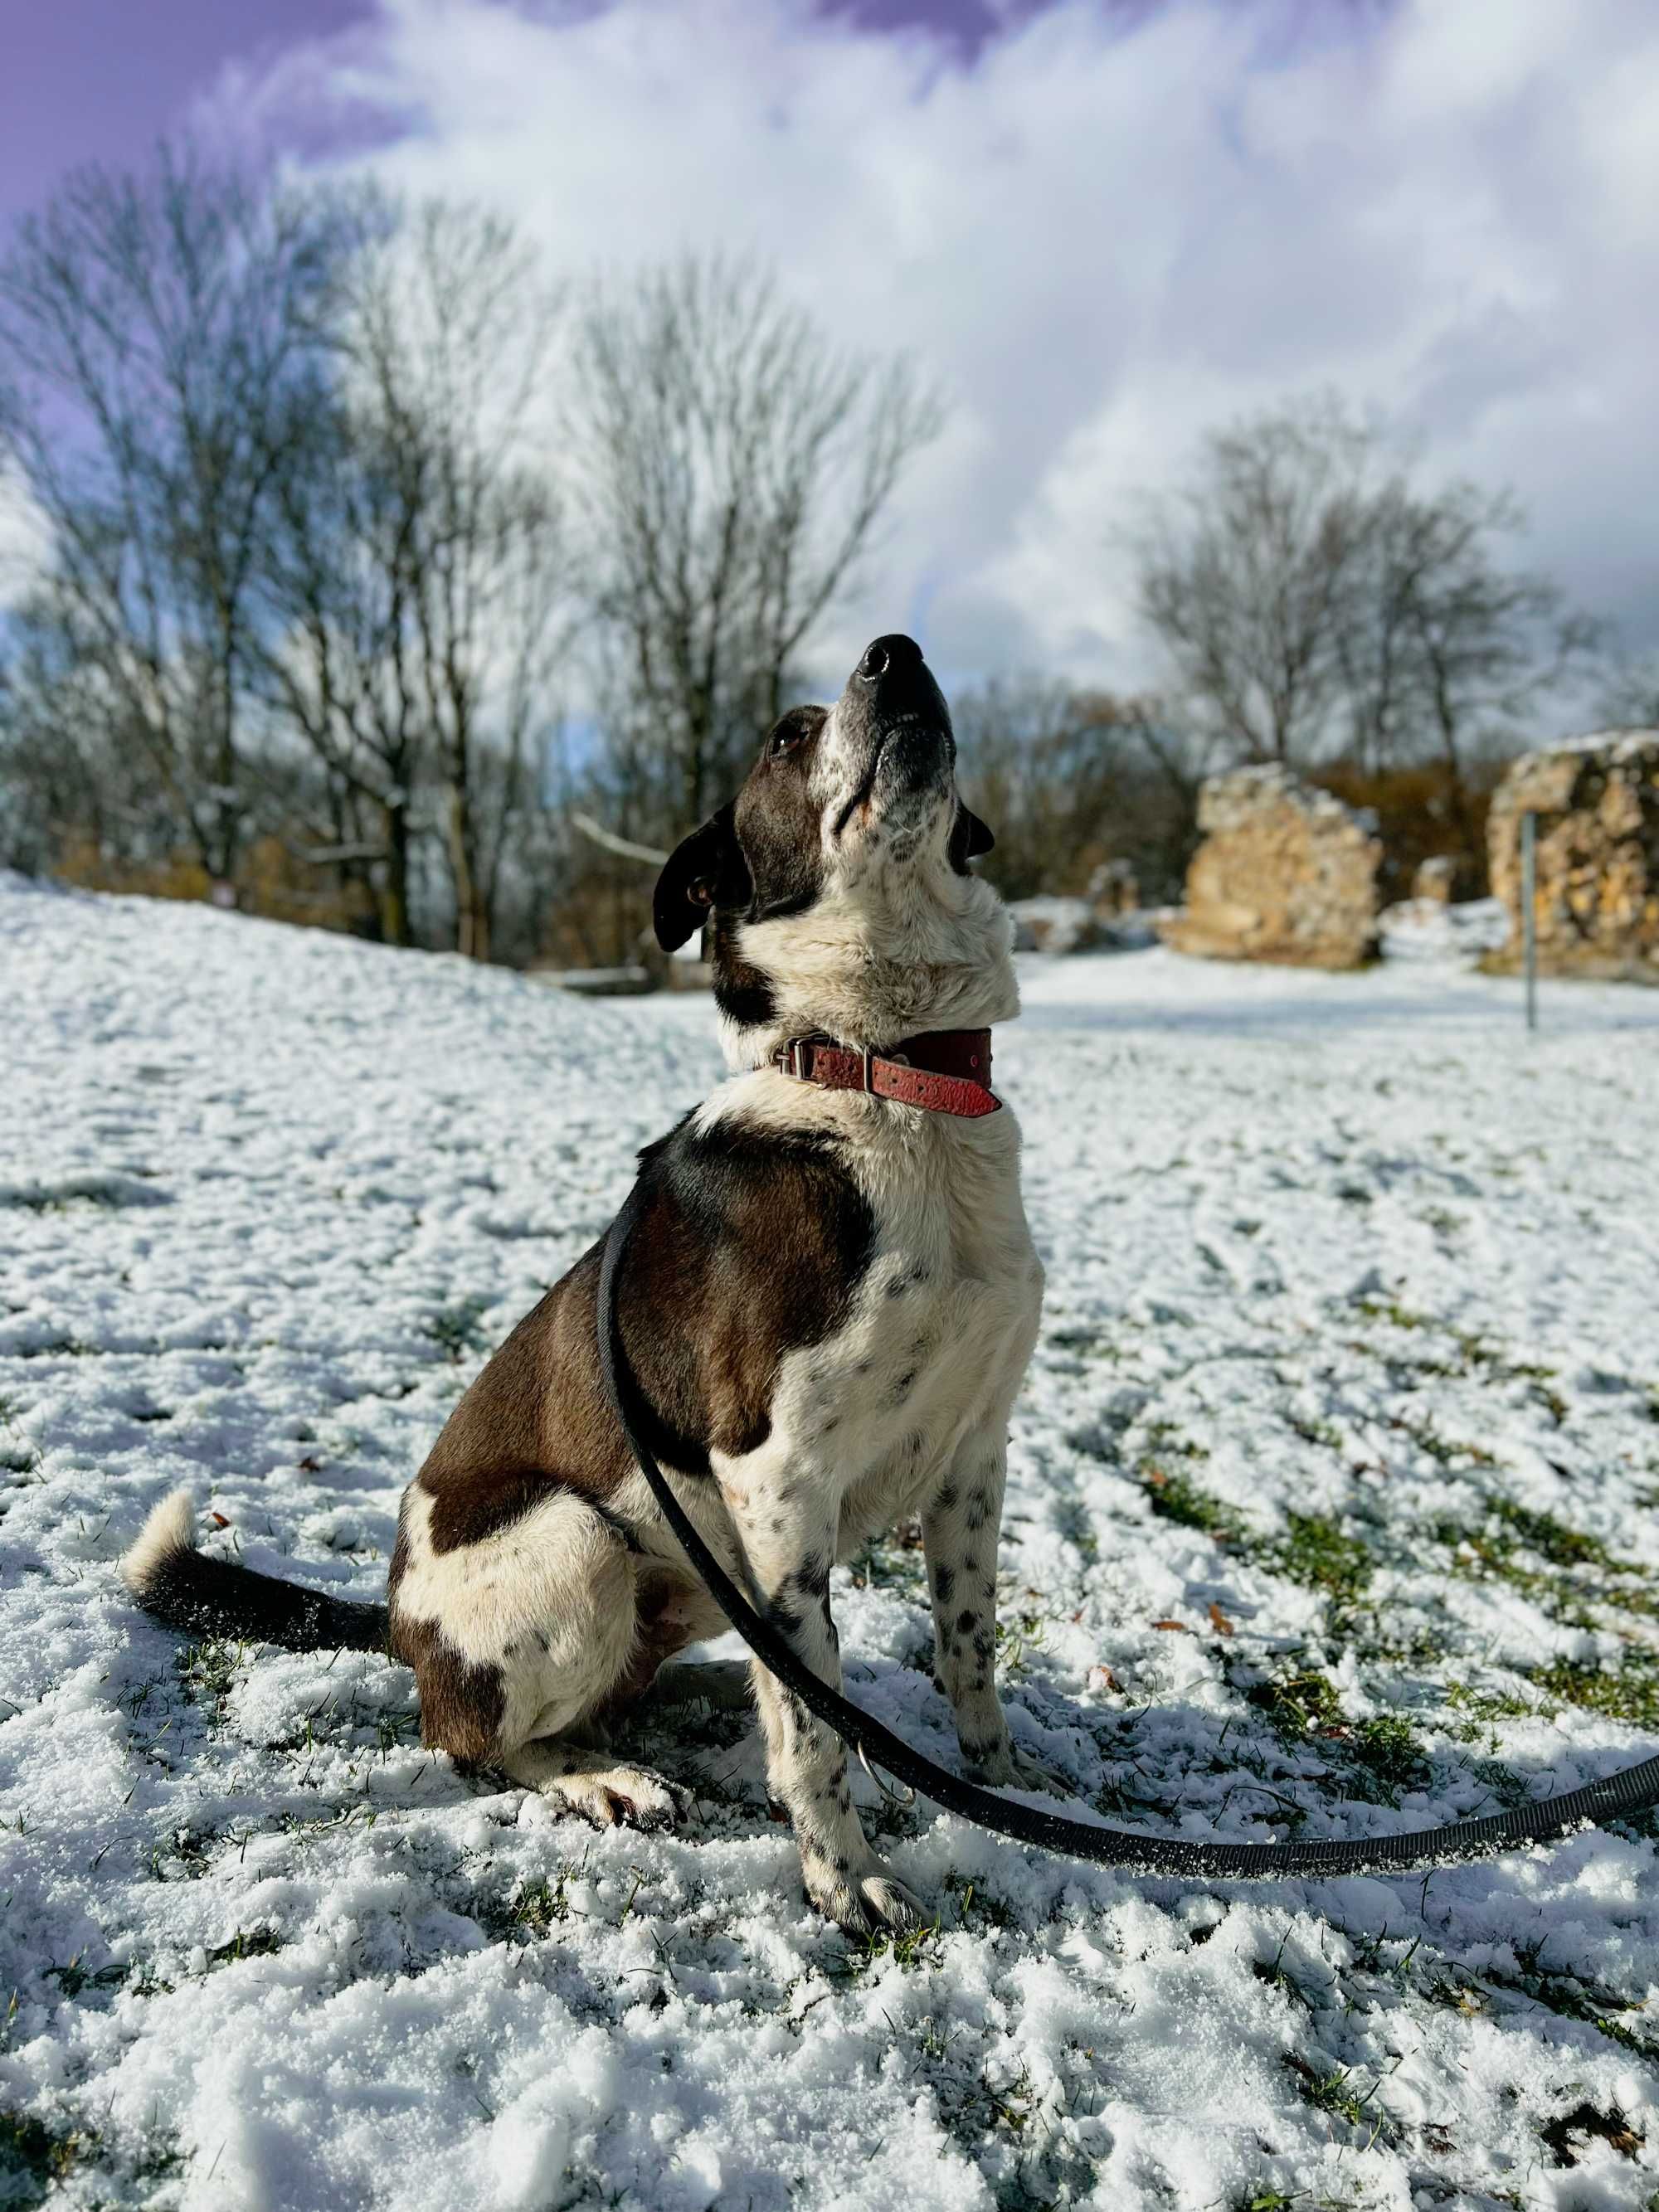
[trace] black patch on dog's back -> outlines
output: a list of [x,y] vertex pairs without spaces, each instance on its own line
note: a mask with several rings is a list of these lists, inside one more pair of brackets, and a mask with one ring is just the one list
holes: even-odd
[[649,1414],[645,1437],[664,1462],[687,1471],[707,1472],[711,1449],[735,1456],[759,1448],[771,1431],[771,1401],[780,1364],[788,1352],[825,1338],[841,1325],[872,1257],[876,1233],[872,1213],[828,1139],[776,1132],[731,1118],[700,1131],[689,1120],[641,1156],[647,1198],[617,1279],[623,1346]]

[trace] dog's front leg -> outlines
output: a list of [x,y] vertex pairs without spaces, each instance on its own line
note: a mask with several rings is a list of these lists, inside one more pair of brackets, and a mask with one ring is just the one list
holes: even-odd
[[[851,1797],[845,1746],[757,1661],[752,1670],[767,1747],[769,1785],[790,1814],[799,1844],[805,1889],[813,1905],[852,1935],[921,1925],[927,1917],[918,1900],[899,1882],[866,1841]],[[766,1486],[765,1496],[740,1503],[727,1492],[758,1593],[771,1624],[786,1637],[797,1656],[817,1675],[839,1691],[842,1682],[838,1637],[830,1613],[829,1587],[839,1505],[830,1492],[804,1478],[786,1476],[779,1486]]]
[[971,1778],[983,1783],[1051,1791],[1064,1790],[1060,1778],[1013,1744],[996,1690],[996,1577],[1006,1459],[1006,1421],[998,1419],[964,1439],[922,1512],[922,1528],[935,1632],[935,1680],[951,1704],[963,1764]]

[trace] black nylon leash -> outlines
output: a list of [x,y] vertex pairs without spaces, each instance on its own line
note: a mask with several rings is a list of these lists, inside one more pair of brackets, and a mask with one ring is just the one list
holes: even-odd
[[768,1670],[850,1747],[946,1810],[1010,1839],[1105,1866],[1206,1881],[1400,1871],[1494,1854],[1587,1822],[1601,1825],[1659,1805],[1659,1755],[1555,1797],[1430,1829],[1352,1839],[1258,1844],[1199,1841],[1143,1833],[1052,1814],[1002,1798],[941,1768],[811,1672],[777,1629],[751,1605],[726,1571],[684,1508],[641,1433],[641,1396],[622,1340],[616,1293],[622,1257],[643,1209],[644,1188],[637,1182],[607,1237],[598,1292],[598,1340],[605,1395],[665,1521],[730,1622]]

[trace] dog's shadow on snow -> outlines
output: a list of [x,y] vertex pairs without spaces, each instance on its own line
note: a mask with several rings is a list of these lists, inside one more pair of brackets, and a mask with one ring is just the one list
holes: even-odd
[[[1401,1828],[1430,1830],[1464,1818],[1561,1794],[1631,1763],[1631,1756],[1479,1763],[1481,1802],[1447,1805],[1448,1792],[1460,1796],[1451,1768],[1473,1779],[1462,1760],[1425,1758],[1421,1773],[1394,1778],[1395,1786],[1337,1747],[1304,1742],[1296,1754],[1270,1730],[1258,1742],[1279,1771],[1271,1782],[1242,1761],[1220,1772],[1214,1763],[1234,1723],[1206,1711],[1164,1705],[1155,1708],[1158,1735],[1180,1734],[1185,1755],[1177,1765],[1212,1785],[1200,1793],[1203,1810],[1212,1814],[1243,1796],[1260,1819],[1294,1840],[1307,1820],[1328,1817],[1356,1839]],[[669,1665],[641,1698],[613,1717],[609,1732],[620,1759],[665,1766],[670,1779],[712,1801],[738,1832],[757,1833],[787,1817],[766,1792],[763,1755],[746,1661],[726,1660]],[[1182,1771],[1154,1780],[1143,1765],[1151,1746],[1139,1736],[1152,1708],[1104,1712],[1044,1683],[1031,1706],[1022,1695],[1012,1701],[1045,1739],[1044,1757],[1064,1760],[1054,1779],[1060,1796],[1042,1796],[1017,1785],[1009,1795],[1081,1818],[1085,1825],[1178,1833],[1182,1813],[1193,1809]],[[866,1826],[875,1838],[895,1841],[910,1828],[907,1808],[872,1776],[871,1789],[859,1791]],[[952,1741],[926,1745],[927,1732],[901,1728],[919,1751],[959,1771]],[[1644,1811],[1616,1824],[1627,1835],[1653,1837],[1659,1830],[1659,1814]],[[1267,1840],[1237,1835],[1215,1840]],[[1401,1879],[1422,1880],[1422,1868]]]

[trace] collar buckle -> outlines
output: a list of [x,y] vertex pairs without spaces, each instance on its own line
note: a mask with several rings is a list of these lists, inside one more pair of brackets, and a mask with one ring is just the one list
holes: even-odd
[[787,1040],[776,1049],[773,1056],[773,1065],[777,1071],[798,1082],[807,1083],[811,1079],[804,1058],[805,1048],[819,1041],[816,1036],[798,1036]]

